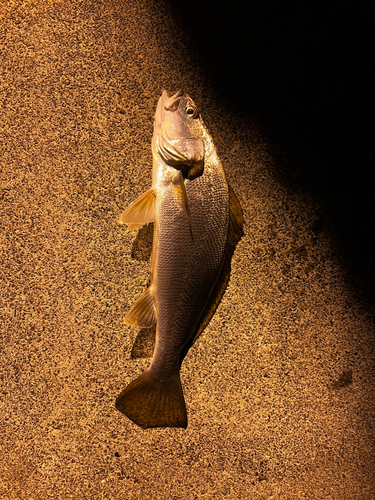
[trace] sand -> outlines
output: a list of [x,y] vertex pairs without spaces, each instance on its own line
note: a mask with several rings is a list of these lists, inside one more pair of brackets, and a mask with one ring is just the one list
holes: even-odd
[[[1,12],[1,84],[0,299],[1,303],[0,498],[9,500],[82,499],[161,500],[226,499],[299,499],[370,500],[375,498],[374,449],[374,312],[348,277],[327,210],[312,193],[282,180],[280,165],[289,154],[269,139],[266,128],[248,113],[245,117],[226,104],[191,51],[191,40],[170,5],[156,2],[38,1],[2,3]],[[148,283],[151,229],[129,234],[117,221],[124,207],[149,188],[151,181],[151,142],[154,110],[163,87],[172,92],[181,87],[194,98],[212,135],[229,181],[242,205],[245,220],[244,235],[234,252],[230,283],[212,321],[189,352],[180,371],[188,413],[188,429],[140,429],[114,408],[116,395],[149,364],[153,346],[150,338],[125,325],[122,319]]]

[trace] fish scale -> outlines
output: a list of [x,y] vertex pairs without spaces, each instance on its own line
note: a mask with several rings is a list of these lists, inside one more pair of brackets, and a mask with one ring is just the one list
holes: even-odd
[[[211,173],[205,173],[195,181],[187,181],[186,189],[192,216],[192,239],[184,213],[177,208],[170,185],[164,190],[154,187],[157,192],[156,203],[156,224],[154,229],[155,263],[153,267],[153,281],[152,286],[157,296],[157,343],[154,359],[151,366],[160,377],[164,377],[167,370],[177,370],[180,350],[193,334],[195,324],[200,315],[220,269],[227,239],[229,214],[228,203],[228,190],[224,176],[219,174],[223,169],[214,154],[206,161],[213,166]],[[202,193],[206,204],[194,202]],[[215,185],[217,196],[212,196],[211,185]],[[167,359],[163,357],[165,351],[171,352],[171,357]],[[165,344],[165,349],[158,351],[158,347]],[[170,168],[165,165],[158,168]]]
[[179,371],[181,362],[189,347],[208,323],[220,299],[229,278],[230,261],[235,245],[242,233],[243,222],[241,208],[232,190],[228,188],[222,166],[219,160],[212,140],[191,98],[180,91],[170,98],[164,90],[155,114],[154,133],[152,142],[153,160],[152,188],[132,204],[121,216],[120,222],[129,224],[128,230],[133,230],[148,222],[154,221],[153,246],[151,260],[150,286],[133,306],[125,318],[127,323],[134,326],[147,327],[156,323],[156,339],[153,359],[148,369],[122,391],[116,401],[116,407],[141,427],[187,427],[187,417]]

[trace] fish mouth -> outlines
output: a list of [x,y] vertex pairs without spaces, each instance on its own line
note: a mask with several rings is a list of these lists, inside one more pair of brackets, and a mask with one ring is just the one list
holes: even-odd
[[162,97],[162,101],[164,102],[164,106],[163,106],[166,111],[176,111],[179,105],[180,101],[184,94],[183,93],[181,89],[179,89],[172,97],[168,97],[168,94],[166,90],[163,90]]

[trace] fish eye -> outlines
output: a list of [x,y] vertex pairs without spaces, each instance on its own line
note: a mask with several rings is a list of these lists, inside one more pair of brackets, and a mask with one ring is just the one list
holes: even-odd
[[187,115],[191,118],[197,118],[198,116],[198,112],[196,108],[190,105],[188,105],[185,110]]

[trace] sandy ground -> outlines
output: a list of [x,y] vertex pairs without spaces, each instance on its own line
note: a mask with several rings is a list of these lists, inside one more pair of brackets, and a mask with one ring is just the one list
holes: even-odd
[[[78,499],[181,500],[206,499],[322,499],[370,500],[375,498],[374,451],[374,320],[368,308],[353,294],[331,237],[330,224],[321,206],[310,194],[295,191],[274,173],[278,156],[261,127],[227,109],[211,89],[205,76],[189,55],[189,46],[166,6],[140,2],[61,1],[1,4],[1,184],[0,199],[1,301],[0,498],[10,500]],[[140,429],[116,410],[113,403],[120,390],[148,366],[151,346],[138,337],[139,330],[125,326],[122,318],[147,284],[149,270],[150,230],[137,237],[116,223],[123,208],[150,187],[153,114],[162,88],[174,91],[181,87],[194,98],[214,139],[228,178],[242,205],[245,219],[244,235],[233,256],[231,281],[212,321],[187,356],[180,372],[188,411],[188,429]]]

